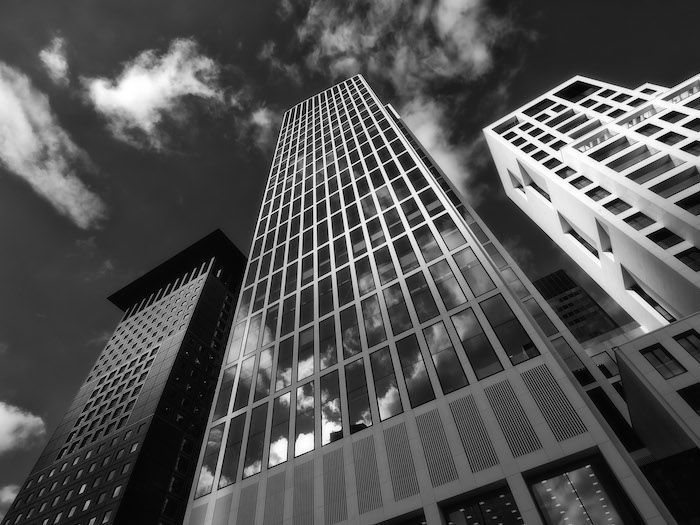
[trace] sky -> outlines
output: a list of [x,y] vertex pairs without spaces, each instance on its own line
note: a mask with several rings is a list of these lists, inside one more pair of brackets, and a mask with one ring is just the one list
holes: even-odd
[[254,2],[211,0],[6,0],[0,3],[0,338],[0,518],[17,491],[121,316],[105,297],[214,228],[220,228],[247,254],[282,113],[292,105],[354,74],[362,72],[383,101],[393,105],[532,279],[565,267],[622,323],[629,319],[591,282],[504,196],[480,129],[577,73],[629,87],[651,82],[669,87],[699,72],[700,56],[697,34],[700,4],[684,0],[499,2],[484,0],[258,0]]

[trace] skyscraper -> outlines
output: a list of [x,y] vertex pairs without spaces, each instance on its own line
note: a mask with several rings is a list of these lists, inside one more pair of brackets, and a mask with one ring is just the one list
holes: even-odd
[[605,334],[609,334],[620,327],[593,298],[563,270],[558,270],[552,273],[533,281],[534,285],[578,341],[582,343]]
[[578,76],[571,79],[489,126],[484,132],[506,194],[641,325],[650,331],[700,310],[700,186],[699,160],[700,150],[700,74],[670,89],[650,84],[630,89]]
[[584,523],[587,515],[613,523],[674,523],[672,518],[582,388],[574,373],[598,386],[603,397],[617,393],[471,209],[461,199],[391,106],[384,106],[361,76],[355,76],[291,108],[284,116],[256,228],[242,291],[185,520],[190,525],[357,523],[369,524],[512,523]]
[[124,311],[124,315],[3,520],[3,525],[28,524],[106,525],[111,524],[178,524],[182,521],[212,398],[233,316],[234,305],[242,279],[246,259],[218,229],[110,296],[110,301]]

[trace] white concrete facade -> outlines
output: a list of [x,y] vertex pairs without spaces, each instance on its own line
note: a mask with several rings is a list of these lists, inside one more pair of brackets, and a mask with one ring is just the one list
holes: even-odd
[[646,330],[653,330],[700,310],[700,171],[700,74],[670,89],[650,84],[630,89],[579,76],[574,77],[486,128],[484,133],[506,194]]

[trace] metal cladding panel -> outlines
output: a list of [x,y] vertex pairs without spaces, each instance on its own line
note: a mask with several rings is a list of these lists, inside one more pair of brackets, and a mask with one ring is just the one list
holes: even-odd
[[369,436],[359,441],[353,443],[353,453],[356,481],[359,513],[362,514],[379,508],[383,505],[380,484],[374,440],[373,436]]
[[517,457],[530,453],[543,447],[530,422],[509,381],[505,380],[486,387],[484,391],[495,414],[499,425],[503,432],[512,454]]
[[314,461],[312,460],[294,467],[293,507],[293,525],[313,525],[314,519]]
[[437,409],[434,409],[426,413],[416,417],[416,421],[423,449],[427,462],[428,470],[432,485],[436,487],[458,479],[458,475],[444,429],[443,424]]
[[395,500],[398,501],[405,498],[413,496],[419,493],[419,487],[405,423],[401,423],[385,430],[384,433],[385,442],[389,464],[390,476]]
[[542,364],[521,374],[527,387],[557,440],[562,441],[584,433],[587,429],[575,411],[571,404],[545,364]]
[[499,460],[488,433],[472,395],[450,402],[450,407],[456,425],[470,466],[473,472],[478,472],[492,467],[498,464]]
[[193,508],[188,523],[190,525],[200,525],[205,523],[205,519],[207,511],[208,505],[204,504]]
[[216,500],[215,508],[212,520],[212,525],[227,525],[231,507],[233,496],[232,494],[229,494],[220,498]]
[[343,453],[343,449],[338,449],[323,456],[323,477],[324,499],[324,517],[326,525],[331,525],[343,521],[347,519],[347,505]]
[[286,471],[282,471],[268,479],[266,490],[265,502],[264,525],[276,525],[282,523],[284,514],[285,488]]
[[240,501],[238,509],[236,524],[239,525],[251,525],[255,522],[257,501],[258,483],[256,483],[241,490]]

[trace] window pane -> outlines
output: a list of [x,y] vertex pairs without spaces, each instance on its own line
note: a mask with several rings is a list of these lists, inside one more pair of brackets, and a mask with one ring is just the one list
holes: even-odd
[[451,317],[456,330],[460,338],[463,347],[469,361],[478,379],[480,380],[504,369],[494,351],[492,346],[482,329],[472,309],[470,308]]
[[503,297],[499,294],[488,299],[480,303],[482,309],[513,365],[517,364],[534,357],[538,356],[539,352],[527,333],[513,313]]
[[237,365],[233,365],[225,370],[223,376],[216,403],[214,412],[212,417],[212,421],[215,421],[228,413],[229,405],[237,369]]
[[302,386],[297,388],[296,406],[295,437],[295,457],[303,454],[314,449],[314,392],[313,381]]
[[314,372],[314,348],[313,327],[310,327],[302,332],[299,337],[298,363],[297,376],[297,380],[301,380],[313,374]]
[[355,263],[355,267],[360,297],[374,290],[375,288],[375,284],[369,260],[369,257],[365,257]]
[[319,317],[322,317],[331,311],[334,307],[333,292],[333,279],[330,275],[319,282],[319,296],[318,300],[319,304]]
[[278,353],[275,390],[283,389],[291,384],[292,372],[293,350],[294,346],[292,337],[280,342]]
[[287,461],[288,455],[288,437],[289,431],[290,409],[291,392],[288,392],[275,399],[273,406],[272,425],[270,437],[270,445],[269,452],[268,467],[272,467],[279,464]]
[[450,214],[444,214],[437,218],[434,223],[449,250],[452,250],[466,243],[465,239],[449,215]]
[[493,282],[482,265],[476,257],[472,249],[468,247],[454,255],[454,259],[457,263],[472,292],[476,297],[496,288]]
[[260,352],[260,360],[258,368],[254,399],[256,401],[269,395],[270,391],[272,360],[273,348],[269,348]]
[[251,319],[244,351],[244,355],[251,353],[257,349],[260,336],[261,327],[262,321],[262,314],[257,314]]
[[263,332],[262,345],[264,346],[274,341],[277,337],[278,305],[275,305],[267,310],[266,315]]
[[319,326],[319,356],[320,370],[323,370],[337,363],[337,350],[335,328],[335,322],[334,317],[331,317],[322,321]]
[[403,412],[402,404],[389,348],[387,347],[371,354],[370,358],[380,420],[383,421],[393,416]]
[[242,413],[231,420],[228,433],[218,486],[220,488],[227,486],[235,482],[238,470],[239,459],[242,445],[246,413]]
[[243,471],[243,478],[251,476],[260,472],[262,465],[262,459],[267,413],[267,403],[263,403],[262,405],[255,407],[251,413],[251,417]]
[[299,326],[303,326],[314,320],[314,287],[312,285],[302,290],[300,297],[300,313]]
[[343,438],[342,417],[338,371],[334,371],[322,377],[320,381],[320,386],[321,414],[322,418],[321,425],[321,436],[322,446]]
[[695,330],[690,330],[690,331],[680,334],[674,337],[674,338],[687,352],[699,362],[700,362],[700,337]]
[[363,359],[360,359],[345,366],[346,387],[348,399],[348,410],[351,434],[355,433],[371,426],[372,420],[370,407]]
[[558,332],[558,330],[545,313],[535,298],[530,298],[523,302],[523,303],[528,311],[533,317],[545,334],[545,335],[550,336]]
[[404,236],[394,241],[394,245],[401,269],[405,274],[419,265],[408,236]]
[[449,310],[466,302],[466,298],[464,293],[456,279],[447,261],[443,260],[429,267],[431,274],[445,306]]
[[195,494],[196,498],[211,492],[213,485],[214,477],[220,448],[224,430],[224,422],[211,429],[208,436],[202,465]]
[[361,350],[359,329],[355,307],[352,306],[341,312],[340,316],[341,322],[341,334],[344,358],[348,358],[360,352]]
[[426,262],[430,262],[435,259],[441,256],[442,252],[435,239],[428,225],[427,224],[417,229],[414,233],[415,237],[424,259]]
[[685,368],[672,356],[662,346],[657,344],[651,347],[641,350],[641,353],[664,378],[667,379],[674,377],[685,372]]
[[434,399],[434,393],[430,382],[417,339],[415,335],[411,335],[397,342],[397,350],[411,405],[414,408]]
[[451,340],[443,322],[439,322],[423,330],[426,340],[442,389],[445,394],[466,386],[468,382]]
[[281,325],[281,336],[287,335],[293,330],[295,325],[296,311],[296,296],[294,295],[284,300],[283,311]]
[[412,325],[401,288],[399,283],[396,284],[384,290],[384,296],[388,312],[393,333],[397,335],[412,327]]
[[233,411],[238,410],[248,405],[249,396],[251,388],[255,356],[252,356],[243,361],[241,366],[241,370],[235,398],[234,402]]
[[382,316],[378,299],[376,294],[362,301],[362,310],[368,347],[371,347],[386,340],[386,335]]
[[350,267],[348,265],[337,272],[338,300],[341,307],[353,300],[354,296]]
[[385,247],[375,252],[375,260],[377,267],[379,277],[381,284],[387,284],[396,278],[396,271],[389,251],[387,247]]
[[439,313],[438,309],[423,273],[421,271],[406,278],[406,283],[416,311],[418,318],[421,323],[433,318]]

